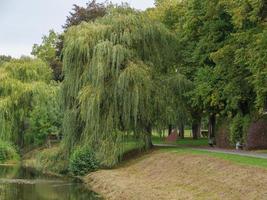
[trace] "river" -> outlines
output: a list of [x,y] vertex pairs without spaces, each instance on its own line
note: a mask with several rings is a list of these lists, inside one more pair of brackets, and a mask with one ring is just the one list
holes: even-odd
[[97,200],[101,199],[98,195],[90,191],[84,187],[82,183],[76,182],[66,178],[58,178],[42,174],[34,170],[17,166],[0,166],[0,200]]

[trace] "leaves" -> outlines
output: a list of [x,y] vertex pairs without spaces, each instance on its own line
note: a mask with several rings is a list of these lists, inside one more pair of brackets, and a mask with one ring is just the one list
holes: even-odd
[[51,84],[51,71],[46,64],[39,60],[13,60],[4,64],[1,68],[2,75],[0,79],[0,138],[6,141],[11,141],[23,147],[24,144],[38,144],[43,143],[47,134],[57,130],[60,125],[59,120],[60,122],[59,102],[57,101],[58,87],[59,86]]
[[[64,67],[65,79],[63,83],[63,95],[66,113],[63,124],[66,136],[66,143],[71,151],[76,144],[90,145],[100,158],[103,165],[107,166],[111,166],[117,163],[123,149],[123,132],[138,130],[138,135],[145,134],[147,124],[155,122],[159,117],[154,119],[153,114],[153,110],[156,105],[154,99],[158,98],[157,94],[153,93],[154,88],[154,77],[159,76],[160,73],[167,73],[171,67],[170,63],[172,62],[173,51],[170,47],[175,38],[160,24],[148,20],[144,17],[130,10],[122,12],[120,10],[113,10],[111,15],[102,18],[97,20],[93,23],[83,23],[76,27],[71,27],[65,36],[64,61]],[[69,119],[70,112],[73,122]],[[159,106],[165,106],[164,103]]]

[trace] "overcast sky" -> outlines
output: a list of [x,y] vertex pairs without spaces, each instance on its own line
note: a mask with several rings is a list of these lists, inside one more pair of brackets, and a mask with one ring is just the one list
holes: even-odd
[[[42,35],[47,34],[50,29],[53,29],[58,32],[61,32],[61,25],[63,25],[69,12],[72,8],[72,4],[85,5],[88,0],[0,0],[0,54],[9,55],[16,57],[20,57],[22,55],[30,55],[31,49],[33,44],[41,42]],[[112,0],[113,3],[128,2],[132,6],[138,9],[145,9],[153,6],[155,0]],[[99,0],[98,2],[103,2],[103,0]]]

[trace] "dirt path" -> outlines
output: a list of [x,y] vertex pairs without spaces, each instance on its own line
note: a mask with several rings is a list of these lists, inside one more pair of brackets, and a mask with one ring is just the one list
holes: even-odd
[[[265,153],[260,153],[245,151],[240,150],[236,150],[232,149],[232,150],[218,148],[214,147],[215,148],[203,147],[192,147],[189,149],[197,150],[201,150],[210,152],[223,153],[235,155],[245,156],[259,158],[267,159],[267,154]],[[181,147],[181,145],[171,144],[157,144],[154,146],[159,147]]]
[[267,200],[267,170],[251,167],[236,165],[227,161],[202,155],[189,155],[157,151],[142,157],[131,161],[116,169],[110,170],[104,170],[93,173],[89,175],[85,178],[86,183],[93,187],[91,188],[103,195],[105,199],[116,200],[178,200],[242,200]]

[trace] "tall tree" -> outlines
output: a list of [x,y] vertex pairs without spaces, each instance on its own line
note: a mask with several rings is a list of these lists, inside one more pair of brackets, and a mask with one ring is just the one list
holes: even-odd
[[41,45],[35,44],[34,43],[31,54],[40,59],[46,62],[47,62],[52,69],[53,70],[54,80],[59,81],[60,81],[63,79],[62,74],[62,63],[61,63],[59,58],[57,55],[57,45],[59,41],[59,36],[54,30],[50,30],[48,36],[43,36]]
[[40,140],[44,141],[46,135],[58,128],[60,119],[59,116],[59,106],[56,99],[58,88],[55,84],[50,84],[51,78],[51,71],[45,63],[39,60],[32,60],[28,58],[28,59],[13,60],[0,66],[0,139],[15,143],[20,147],[24,147],[25,143],[32,145],[37,144]]
[[84,21],[85,22],[93,21],[100,17],[103,17],[107,12],[107,6],[109,6],[105,3],[97,3],[96,0],[93,0],[86,3],[86,7],[82,7],[75,4],[73,6],[73,10],[67,18],[65,25],[63,25],[63,27],[66,31],[69,27],[77,25]]
[[149,147],[151,144],[151,133],[157,119],[156,108],[161,106],[162,92],[160,84],[157,78],[167,73],[172,66],[173,54],[171,47],[175,39],[162,25],[148,20],[144,17],[136,14],[132,11],[128,14],[122,14],[115,11],[108,16],[100,19],[93,23],[83,23],[79,26],[70,28],[65,36],[64,51],[64,69],[65,79],[63,83],[63,90],[65,109],[64,126],[63,126],[66,137],[66,142],[70,148],[78,144],[88,144],[97,152],[103,165],[111,166],[118,161],[118,156],[123,147],[122,132],[132,131],[139,135],[138,137]]
[[0,65],[4,63],[4,62],[8,62],[13,58],[11,56],[1,55],[0,56]]

